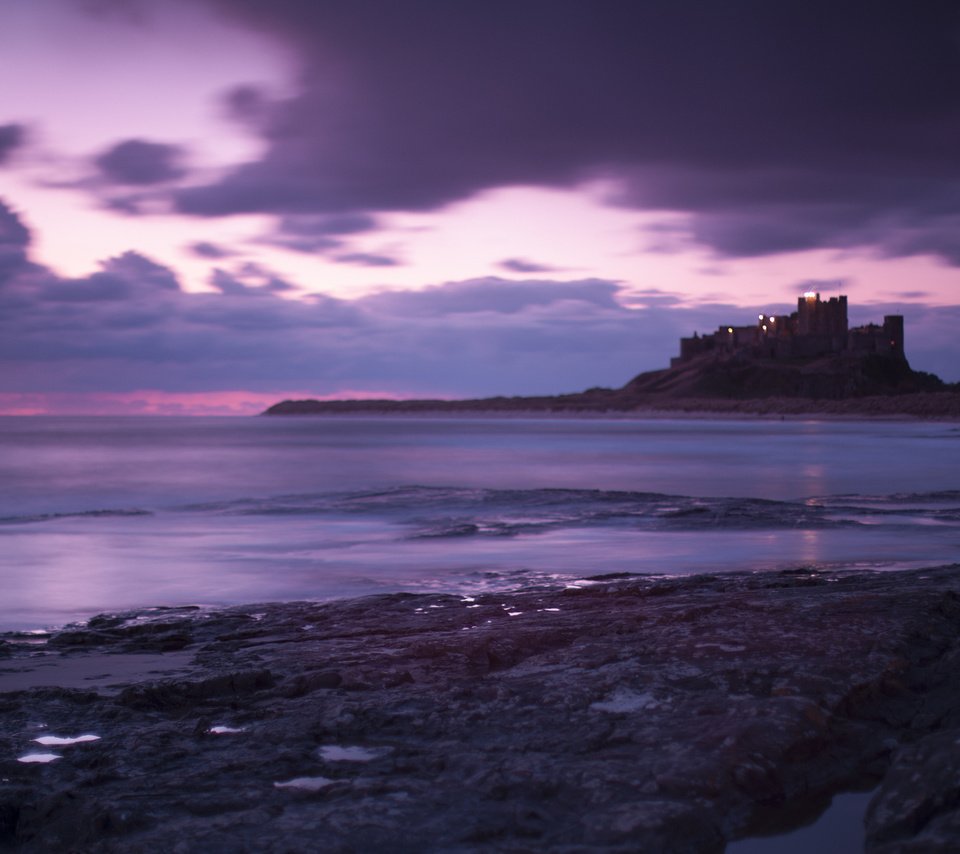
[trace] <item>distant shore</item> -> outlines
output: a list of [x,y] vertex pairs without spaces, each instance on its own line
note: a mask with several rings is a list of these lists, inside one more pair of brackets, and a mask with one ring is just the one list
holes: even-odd
[[553,416],[630,418],[683,417],[734,417],[801,418],[805,417],[914,419],[960,421],[960,392],[945,391],[835,399],[822,399],[779,397],[740,399],[712,398],[665,398],[652,396],[642,400],[618,401],[607,399],[597,392],[549,397],[502,397],[462,400],[287,400],[270,407],[263,415],[459,415],[531,417]]

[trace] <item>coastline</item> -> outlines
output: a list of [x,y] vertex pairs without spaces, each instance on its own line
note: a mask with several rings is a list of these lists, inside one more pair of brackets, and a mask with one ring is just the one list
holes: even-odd
[[[0,705],[4,709],[0,793],[0,843],[28,852],[80,845],[90,851],[173,850],[180,839],[213,850],[281,850],[280,840],[308,840],[319,850],[501,850],[505,847],[579,845],[595,850],[722,851],[726,842],[770,827],[787,829],[799,810],[836,792],[880,782],[868,818],[868,850],[892,852],[935,843],[960,817],[943,786],[960,759],[960,696],[953,676],[960,657],[960,565],[902,572],[787,572],[663,578],[621,575],[575,589],[540,588],[473,596],[393,594],[319,604],[295,602],[223,609],[157,609],[100,617],[42,638],[7,634],[0,645]],[[49,749],[62,757],[44,764],[17,762],[44,735],[97,734],[100,740]],[[910,778],[922,766],[921,784]]]
[[784,397],[738,399],[716,398],[673,398],[653,397],[643,401],[632,400],[615,405],[603,400],[592,402],[579,394],[552,398],[495,398],[471,400],[329,400],[282,401],[260,414],[271,416],[412,416],[431,417],[454,416],[492,417],[550,417],[631,419],[662,418],[739,418],[796,419],[813,418],[855,420],[919,420],[960,421],[960,392],[922,392],[922,393],[838,399],[819,399]]

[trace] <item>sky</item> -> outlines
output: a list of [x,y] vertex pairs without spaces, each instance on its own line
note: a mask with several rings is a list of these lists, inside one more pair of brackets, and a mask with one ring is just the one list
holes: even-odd
[[803,291],[848,295],[852,324],[905,314],[907,354],[914,368],[960,379],[960,4],[935,0],[778,0],[459,0],[0,0],[0,414],[252,414],[285,397],[445,397],[558,393],[621,385],[638,373],[667,366],[681,336],[792,309]]

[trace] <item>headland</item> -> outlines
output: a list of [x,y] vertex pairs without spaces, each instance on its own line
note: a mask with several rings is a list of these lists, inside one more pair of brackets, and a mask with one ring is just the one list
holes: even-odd
[[960,388],[928,373],[913,370],[905,356],[903,316],[889,315],[880,322],[849,328],[845,295],[822,301],[818,292],[800,295],[796,312],[783,316],[759,314],[756,324],[722,325],[714,332],[680,339],[680,355],[672,359],[669,368],[641,373],[619,388],[594,388],[569,394],[452,400],[425,399],[405,400],[286,400],[267,408],[266,415],[411,414],[449,413],[620,414],[660,412],[743,415],[822,415],[860,417],[960,418]]

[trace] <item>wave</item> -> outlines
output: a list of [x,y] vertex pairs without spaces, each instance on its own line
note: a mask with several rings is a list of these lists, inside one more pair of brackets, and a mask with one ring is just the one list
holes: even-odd
[[960,526],[960,491],[878,495],[849,494],[822,496],[793,501],[737,497],[699,497],[637,491],[550,488],[490,489],[409,485],[376,490],[308,493],[243,498],[158,509],[100,509],[0,517],[0,524],[32,523],[65,519],[144,516],[165,513],[245,517],[318,517],[359,518],[400,526],[402,538],[421,540],[454,538],[523,536],[572,527],[614,527],[661,531],[811,529],[859,527],[915,528],[919,526]]
[[188,511],[243,516],[356,516],[376,518],[402,525],[410,539],[518,536],[571,527],[598,526],[627,526],[655,530],[831,528],[884,524],[893,526],[960,523],[960,491],[881,496],[843,495],[789,501],[736,497],[698,497],[634,491],[546,488],[518,489],[484,489],[411,485],[368,491],[287,495],[202,504],[181,508]]
[[99,509],[80,511],[75,511],[40,513],[6,516],[0,517],[0,524],[8,525],[45,522],[65,519],[80,518],[129,517],[154,516],[151,511],[134,508],[129,509]]

